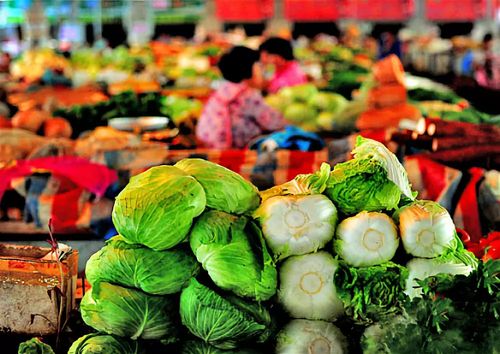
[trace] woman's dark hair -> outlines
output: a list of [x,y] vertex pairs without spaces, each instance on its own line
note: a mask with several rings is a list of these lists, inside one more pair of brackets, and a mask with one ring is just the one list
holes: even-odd
[[246,79],[252,78],[253,74],[253,65],[259,61],[259,52],[243,46],[235,46],[228,52],[223,55],[218,62],[218,66],[225,80],[235,83],[239,83]]
[[278,55],[279,56],[286,60],[294,60],[293,48],[289,40],[277,37],[270,37],[261,44],[258,51],[262,52],[264,51],[270,54]]

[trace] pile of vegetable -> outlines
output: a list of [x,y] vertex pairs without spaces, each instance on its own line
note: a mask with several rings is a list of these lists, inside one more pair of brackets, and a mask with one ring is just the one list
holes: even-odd
[[286,120],[308,131],[321,131],[345,133],[354,130],[356,118],[367,106],[363,104],[359,104],[355,101],[349,102],[344,97],[337,93],[320,91],[312,84],[304,84],[282,89],[276,94],[267,96],[265,100],[267,104],[281,112]]
[[98,332],[83,337],[74,343],[69,353],[117,352],[124,353],[162,352],[189,353],[405,353],[409,352],[430,353],[471,352],[470,348],[481,348],[485,352],[498,347],[499,293],[499,260],[480,263],[473,254],[465,250],[448,212],[436,202],[416,199],[404,169],[395,156],[380,143],[359,137],[351,160],[331,168],[326,163],[314,174],[299,175],[289,182],[259,193],[252,184],[224,167],[199,159],[185,159],[172,166],[154,167],[135,177],[117,197],[113,211],[113,221],[119,233],[87,262],[86,273],[92,288],[81,301],[82,319]]
[[69,121],[73,130],[73,137],[78,137],[83,131],[92,130],[100,126],[106,126],[110,119],[118,117],[162,116],[170,117],[175,124],[179,124],[189,118],[198,116],[201,110],[201,104],[199,101],[186,98],[181,98],[172,96],[166,97],[158,93],[137,94],[131,91],[127,91],[116,95],[111,96],[109,100],[90,105],[79,105],[66,109],[59,109],[52,113],[56,116],[65,118]]

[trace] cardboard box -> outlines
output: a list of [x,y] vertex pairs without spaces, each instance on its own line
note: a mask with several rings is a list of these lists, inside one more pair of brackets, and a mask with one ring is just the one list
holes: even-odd
[[[78,252],[74,250],[69,250],[59,263],[55,258],[49,247],[24,246],[18,245],[0,244],[0,333],[12,333],[39,336],[57,334],[58,324],[61,328],[68,318],[71,310],[75,308],[75,297],[78,267]],[[58,323],[58,317],[62,306],[61,317]]]

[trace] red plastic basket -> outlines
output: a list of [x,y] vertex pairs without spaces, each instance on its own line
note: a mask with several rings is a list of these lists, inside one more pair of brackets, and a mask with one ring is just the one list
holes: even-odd
[[347,2],[349,17],[364,20],[398,21],[406,20],[413,14],[414,6],[414,0],[348,0]]
[[284,17],[292,21],[306,22],[313,21],[330,21],[338,19],[342,16],[341,11],[343,7],[341,6],[344,1],[340,0],[284,0]]
[[486,0],[426,0],[426,18],[430,20],[439,21],[471,21],[482,18],[486,15]]
[[274,0],[215,0],[216,10],[216,14],[219,19],[225,21],[262,21],[271,18],[274,13]]

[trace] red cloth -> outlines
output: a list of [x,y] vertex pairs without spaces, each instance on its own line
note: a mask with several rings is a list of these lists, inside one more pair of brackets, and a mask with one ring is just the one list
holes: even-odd
[[117,172],[106,167],[106,166],[93,163],[78,157],[45,157],[32,160],[22,160],[16,161],[15,165],[6,168],[0,169],[0,200],[4,193],[10,186],[11,181],[16,178],[28,176],[36,172],[45,171],[57,176],[61,176],[67,178],[77,185],[99,196],[103,195],[108,187],[118,179]]

